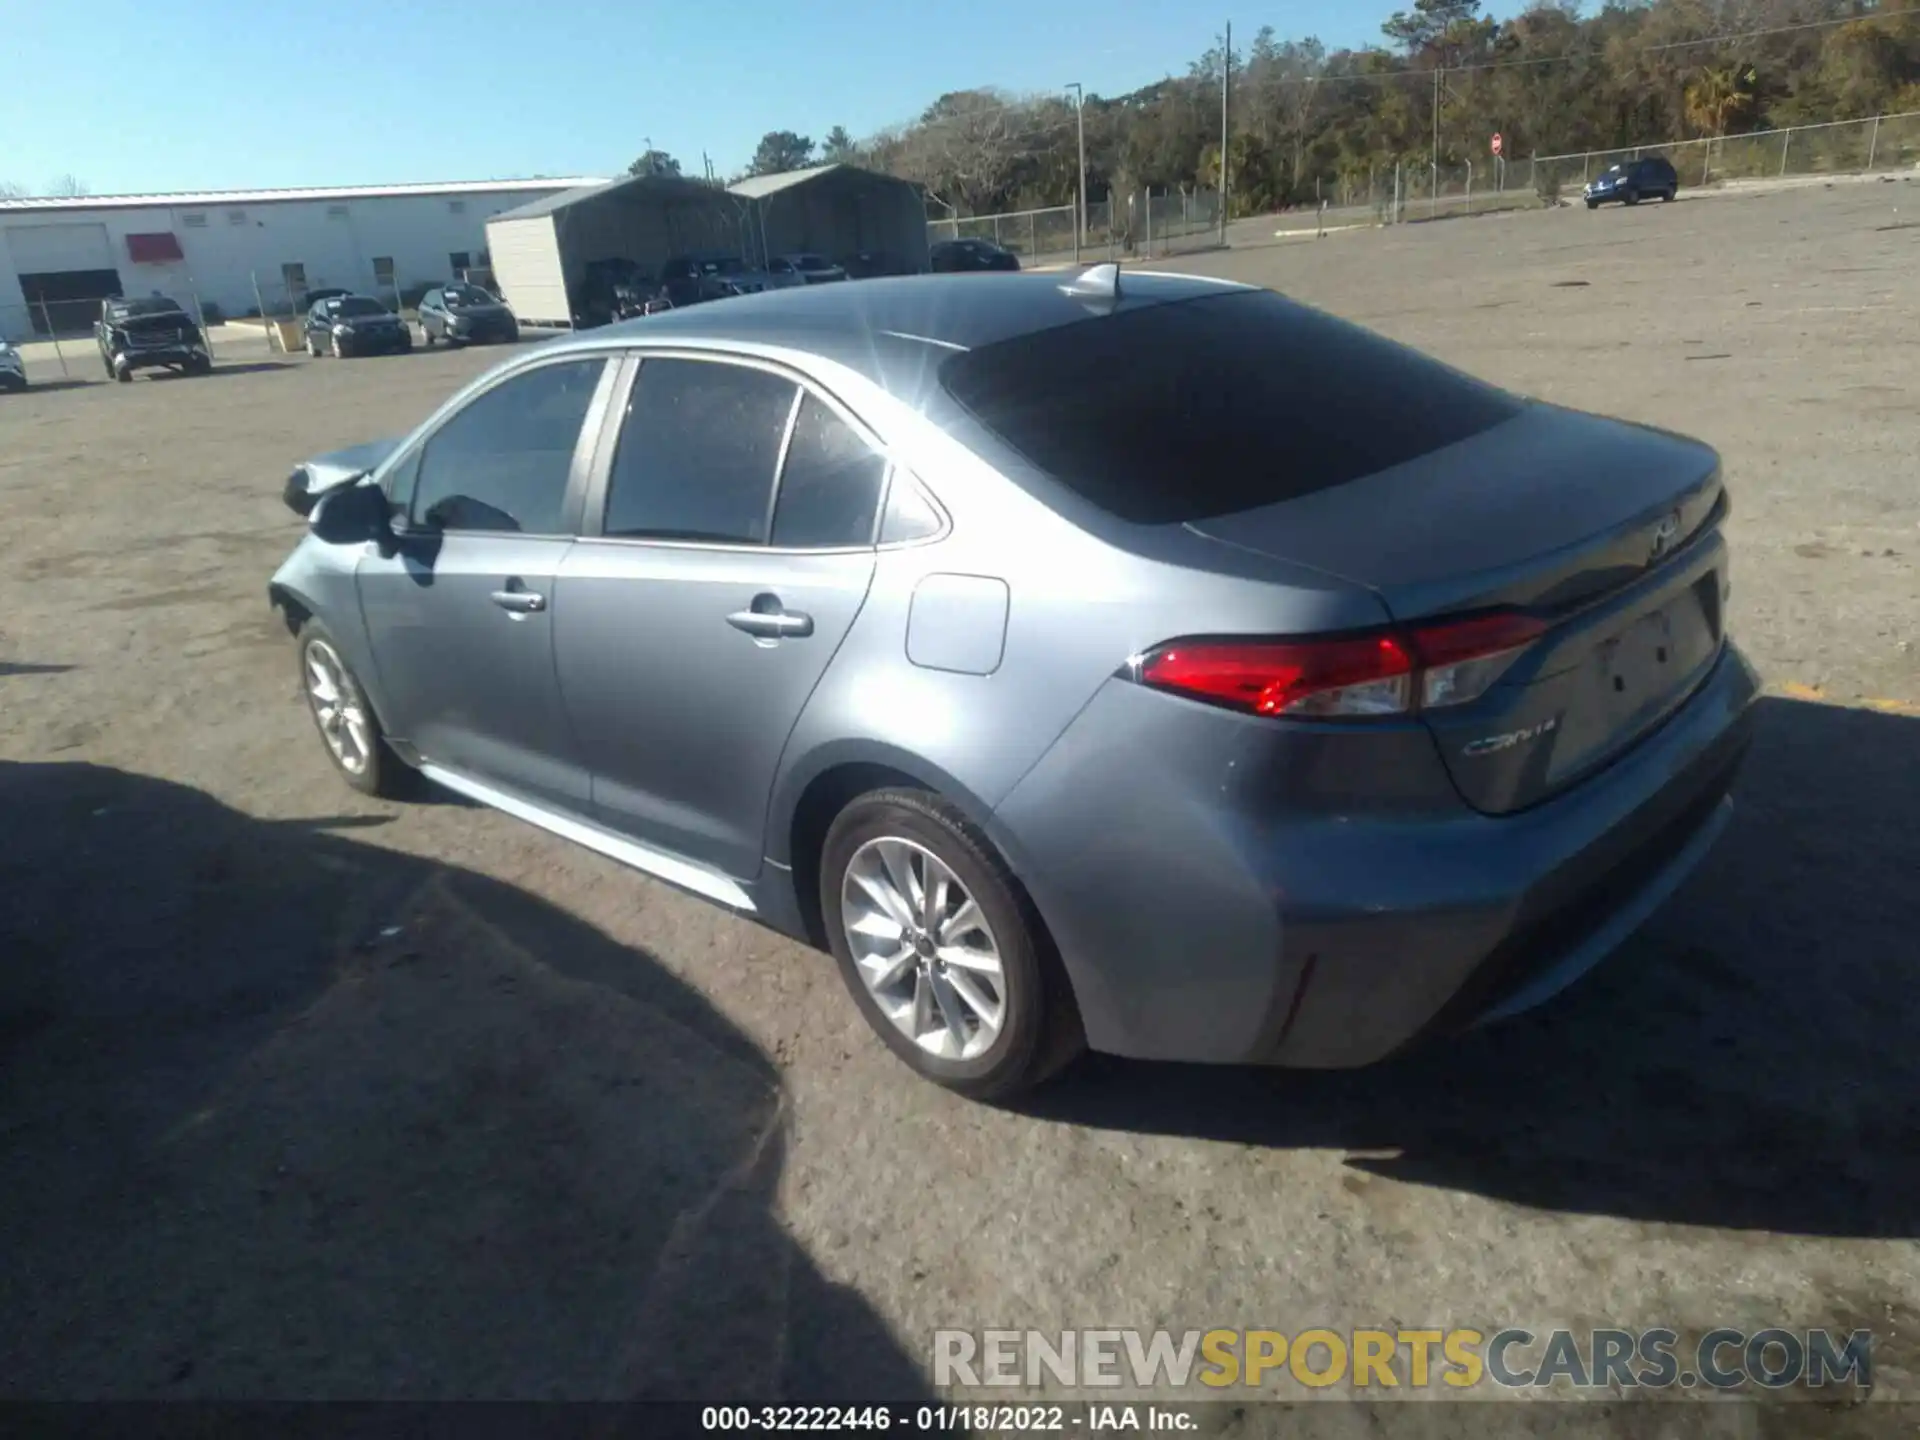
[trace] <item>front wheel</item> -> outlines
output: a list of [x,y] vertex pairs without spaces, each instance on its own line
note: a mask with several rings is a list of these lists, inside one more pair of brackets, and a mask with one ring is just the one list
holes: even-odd
[[1600,201],[1591,199],[1586,202],[1586,206],[1591,212],[1599,208]]
[[332,764],[349,786],[368,796],[393,796],[402,792],[409,772],[388,748],[380,722],[332,636],[319,620],[310,618],[301,626],[296,639],[302,692]]
[[920,1075],[957,1092],[981,1100],[1003,1100],[1043,1082],[1085,1048],[1073,996],[1033,907],[985,837],[944,800],[921,792],[890,788],[860,797],[837,816],[826,838],[820,870],[820,904],[833,953],[859,1009],[889,1048]]

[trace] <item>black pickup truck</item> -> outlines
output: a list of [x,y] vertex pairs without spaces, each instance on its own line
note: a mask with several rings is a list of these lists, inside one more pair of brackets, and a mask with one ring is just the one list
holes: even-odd
[[212,360],[199,327],[177,302],[160,295],[133,299],[115,297],[102,301],[101,317],[93,327],[105,372],[116,381],[129,382],[136,369],[166,368],[187,375],[205,374],[212,369]]

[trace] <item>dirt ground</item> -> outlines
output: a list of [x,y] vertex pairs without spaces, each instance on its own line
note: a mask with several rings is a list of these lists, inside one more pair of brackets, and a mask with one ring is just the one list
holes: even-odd
[[235,356],[210,379],[48,385],[0,405],[0,1393],[68,1397],[921,1397],[935,1328],[1613,1326],[1874,1328],[1880,1394],[1913,1393],[1920,1308],[1920,1006],[1910,972],[1920,952],[1920,259],[1911,186],[1863,187],[1492,217],[1187,258],[1180,266],[1274,285],[1536,396],[1694,432],[1722,448],[1734,496],[1732,628],[1773,687],[1730,831],[1701,871],[1613,962],[1546,1010],[1358,1076],[1216,1071],[1089,1060],[1019,1111],[965,1104],[913,1079],[865,1031],[828,961],[504,817],[454,803],[364,802],[334,780],[297,696],[289,641],[265,604],[265,579],[301,533],[277,491],[299,457],[409,427],[496,352],[433,353],[351,362]]

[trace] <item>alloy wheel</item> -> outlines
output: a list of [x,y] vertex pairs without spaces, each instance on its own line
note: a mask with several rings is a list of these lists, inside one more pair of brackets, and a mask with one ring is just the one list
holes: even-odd
[[309,640],[305,654],[306,687],[309,703],[322,736],[336,762],[351,776],[364,774],[372,757],[371,729],[364,703],[337,652],[324,640]]
[[952,869],[930,851],[913,841],[889,836],[866,842],[849,859],[842,882],[842,924],[855,967],[876,1005],[895,1027],[929,1055],[946,1060],[973,1060],[991,1048],[1006,1026],[1008,990],[999,945],[982,909]]

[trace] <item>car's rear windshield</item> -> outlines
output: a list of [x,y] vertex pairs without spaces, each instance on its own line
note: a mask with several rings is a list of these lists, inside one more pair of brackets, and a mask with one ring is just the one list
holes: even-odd
[[1522,401],[1371,332],[1263,290],[1237,292],[1126,310],[980,347],[946,361],[940,375],[947,392],[1001,439],[1074,493],[1124,521],[1141,524],[1184,523],[1247,510],[1341,485],[1470,437],[1519,414]]
[[329,310],[333,313],[348,316],[374,316],[388,313],[384,305],[374,299],[362,297],[345,297],[329,305]]
[[169,299],[159,298],[150,298],[128,301],[113,307],[113,313],[126,317],[136,317],[165,314],[173,315],[183,313],[181,305]]
[[483,305],[495,303],[493,296],[478,287],[472,286],[454,286],[446,288],[444,295],[447,301],[454,304]]

